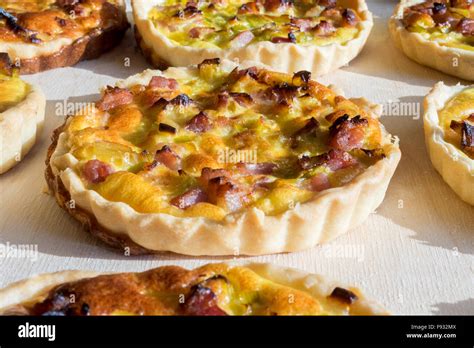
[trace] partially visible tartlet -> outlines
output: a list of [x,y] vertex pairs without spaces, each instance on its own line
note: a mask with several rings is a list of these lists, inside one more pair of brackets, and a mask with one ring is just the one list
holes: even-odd
[[47,161],[47,180],[60,205],[97,235],[112,245],[133,248],[132,252],[169,251],[194,255],[262,254],[301,250],[332,239],[361,223],[380,204],[400,158],[398,143],[385,130],[371,104],[364,100],[348,100],[313,80],[309,72],[303,71],[291,75],[272,71],[253,62],[238,65],[226,60],[212,59],[187,68],[169,68],[165,72],[149,70],[106,88],[95,106],[70,118],[55,132]]
[[362,50],[373,25],[372,17],[364,0],[294,0],[246,0],[194,1],[172,0],[132,0],[136,28],[135,32],[139,46],[152,63],[160,68],[171,66],[187,66],[200,63],[204,59],[219,57],[238,61],[253,60],[269,66],[276,70],[291,73],[303,70],[311,71],[315,76],[325,74],[349,63]]
[[390,31],[395,44],[410,58],[419,63],[457,77],[468,80],[474,80],[474,3],[470,0],[428,0],[401,0],[389,22]]
[[28,152],[34,144],[43,124],[46,104],[45,97],[41,90],[37,87],[29,84],[20,79],[18,70],[11,62],[7,54],[0,52],[0,174],[5,172],[17,164]]
[[424,103],[425,112],[424,119],[425,138],[429,154],[432,162],[437,171],[441,174],[446,183],[452,188],[461,199],[474,206],[474,85],[468,86],[457,85],[452,87],[447,86],[442,82],[438,82],[426,97]]

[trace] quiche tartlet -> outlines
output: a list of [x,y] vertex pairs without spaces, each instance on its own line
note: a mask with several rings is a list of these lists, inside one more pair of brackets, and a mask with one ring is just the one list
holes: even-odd
[[195,255],[265,254],[301,250],[332,239],[359,224],[380,204],[400,157],[398,145],[379,122],[373,106],[362,100],[350,101],[312,80],[308,71],[293,74],[277,73],[249,61],[239,66],[228,60],[210,59],[190,68],[170,68],[165,71],[149,70],[106,88],[95,106],[70,118],[55,132],[47,161],[46,178],[60,205],[105,241],[134,253],[166,251]]
[[82,60],[95,58],[114,47],[120,42],[129,26],[126,16],[124,0],[33,0],[29,1],[7,0],[0,0],[0,52],[6,52],[20,66],[22,74],[30,74],[45,70],[73,65]]
[[412,0],[402,0],[396,8],[389,25],[391,34],[397,46],[410,58],[419,63],[463,79],[474,80],[474,3],[470,0],[440,0],[436,1]]
[[358,55],[365,43],[373,25],[372,15],[368,10],[364,0],[235,0],[205,0],[194,1],[172,0],[132,0],[137,41],[143,52],[155,66],[162,68],[168,66],[185,66],[197,64],[204,59],[219,57],[238,61],[253,60],[269,66],[276,70],[291,73],[302,70],[310,71],[315,75],[322,75],[347,64]]
[[379,304],[365,298],[358,289],[339,284],[324,277],[268,264],[231,265],[227,264],[209,264],[192,270],[188,270],[175,266],[166,266],[153,269],[140,273],[122,273],[101,275],[90,272],[76,271],[67,271],[41,275],[15,283],[0,291],[0,315],[61,315],[76,316],[99,315],[181,315],[185,316],[270,315],[374,315],[387,314]]
[[0,52],[0,174],[5,172],[17,164],[28,152],[34,144],[43,124],[46,104],[45,97],[41,90],[36,86],[28,84],[20,79],[18,69],[11,62],[7,54]]
[[424,121],[425,138],[428,150],[432,163],[448,185],[452,188],[461,199],[474,206],[474,85],[468,86],[459,85],[451,87],[446,86],[443,82],[438,82],[426,97],[424,103],[425,110]]

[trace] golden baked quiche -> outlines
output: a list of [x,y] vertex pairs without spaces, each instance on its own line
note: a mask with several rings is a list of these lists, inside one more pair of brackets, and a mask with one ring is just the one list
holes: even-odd
[[212,59],[188,68],[170,68],[164,72],[148,70],[104,89],[101,99],[94,106],[69,119],[54,135],[47,161],[47,180],[60,205],[108,243],[130,248],[133,253],[164,250],[193,255],[260,254],[300,250],[331,239],[362,222],[381,202],[400,157],[398,145],[385,130],[371,107],[362,100],[350,101],[312,80],[309,72],[301,71],[292,75],[273,72],[252,62],[238,66],[234,62]]
[[135,32],[138,43],[147,57],[157,66],[186,66],[199,63],[204,59],[219,57],[242,61],[253,60],[270,66],[276,70],[291,73],[305,69],[316,75],[324,74],[349,63],[363,48],[373,25],[372,16],[363,0],[198,0],[194,1],[176,0],[132,0],[136,28]]
[[425,110],[424,119],[425,139],[432,163],[449,186],[459,195],[461,199],[474,206],[474,85],[468,86],[457,85],[452,87],[447,86],[442,82],[438,82],[426,97],[424,103]]
[[28,152],[34,144],[38,135],[41,130],[44,119],[46,101],[43,93],[38,87],[31,85],[20,79],[18,70],[12,63],[6,53],[0,53],[0,174],[5,172],[17,164]]
[[209,264],[192,270],[188,270],[175,266],[166,266],[153,269],[140,273],[123,273],[100,275],[91,272],[69,271],[40,275],[11,285],[4,289],[0,289],[0,314],[7,315],[86,316],[91,315],[164,315],[207,316],[296,315],[378,315],[386,313],[378,304],[365,298],[358,289],[344,286],[320,276],[268,264],[231,265],[225,264]]
[[21,74],[33,73],[54,68],[74,65],[81,60],[95,58],[118,44],[129,27],[125,12],[125,5],[123,0],[28,0],[24,1],[14,0],[0,0],[0,52],[7,52],[10,56],[21,68]]
[[474,80],[474,2],[470,0],[402,0],[396,9],[390,21],[390,30],[393,38],[398,47],[410,58],[419,63],[463,79]]

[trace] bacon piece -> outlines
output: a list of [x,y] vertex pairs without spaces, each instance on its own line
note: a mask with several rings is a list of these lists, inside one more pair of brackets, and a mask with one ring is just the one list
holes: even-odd
[[280,104],[291,102],[297,95],[298,87],[290,85],[286,83],[281,84],[267,89],[265,93],[265,97],[274,102]]
[[114,169],[110,165],[99,160],[90,160],[83,166],[83,174],[86,179],[87,180],[92,183],[99,183],[104,181],[108,176],[114,172]]
[[167,167],[172,170],[176,170],[176,171],[181,169],[181,158],[168,146],[166,145],[162,147],[162,149],[157,151],[155,155],[155,161],[159,162]]
[[317,4],[324,7],[329,8],[335,7],[336,5],[337,0],[321,0],[317,1]]
[[274,163],[267,162],[255,163],[247,163],[239,162],[238,164],[237,162],[237,167],[240,172],[247,175],[269,175],[273,173],[276,168],[277,170],[277,165]]
[[[463,124],[462,130],[461,145],[464,151],[470,155],[474,155],[474,125],[468,122],[469,121],[464,121]],[[470,116],[474,119],[474,114]]]
[[320,166],[324,165],[331,169],[332,171],[336,171],[356,164],[357,162],[348,152],[336,150],[330,150],[329,152],[316,156],[312,157],[304,156],[299,159],[298,162],[299,165],[302,170],[306,170],[314,168]]
[[100,100],[96,103],[96,107],[100,110],[105,111],[124,105],[131,103],[133,100],[133,94],[127,89],[123,89],[118,87],[114,87],[108,86],[105,92]]
[[198,188],[194,188],[187,191],[179,196],[175,197],[170,201],[171,205],[178,207],[180,209],[185,209],[198,203],[207,201],[207,195],[202,189]]
[[176,128],[172,126],[165,123],[159,123],[159,131],[162,132],[166,132],[170,133],[175,134],[177,130],[176,129]]
[[164,89],[175,90],[179,88],[178,82],[174,79],[167,78],[162,76],[153,76],[148,85],[151,88]]
[[258,80],[258,70],[256,67],[252,67],[245,69],[240,70],[236,67],[231,73],[229,76],[228,81],[229,79],[229,84],[231,84],[235,83],[246,76],[248,76],[256,80]]
[[340,287],[336,287],[330,295],[330,297],[341,301],[347,304],[351,304],[358,300],[358,296],[353,292],[349,290]]
[[330,130],[329,139],[329,146],[335,149],[346,151],[361,147],[364,139],[366,127],[368,126],[368,120],[357,116],[350,118],[347,114],[338,118],[329,129]]
[[183,314],[191,316],[223,316],[227,315],[224,311],[219,308],[217,304],[217,296],[213,293],[211,289],[198,284],[199,285],[192,287],[190,295],[186,299],[182,306]]
[[256,1],[252,1],[244,4],[238,9],[238,14],[254,14],[259,13],[258,3]]
[[230,172],[224,169],[214,169],[206,167],[201,170],[201,175],[199,179],[200,182],[203,187],[207,188],[209,181],[217,177],[224,177],[222,176],[230,177]]
[[467,18],[463,18],[455,27],[455,31],[467,36],[474,36],[474,19]]
[[302,32],[306,32],[309,29],[313,27],[313,23],[312,19],[308,18],[292,18],[291,20],[291,24],[296,27]]
[[294,0],[265,0],[264,5],[265,10],[270,12],[274,12],[278,11],[281,12],[285,11],[288,7],[292,6],[294,2]]
[[202,61],[202,62],[198,64],[198,68],[201,69],[201,67],[205,66],[206,65],[219,65],[220,63],[220,58],[212,58],[210,59],[206,59]]
[[224,176],[220,176],[209,180],[207,191],[210,203],[214,204],[227,209],[232,212],[240,209],[245,204],[247,193],[243,188],[232,182],[228,177]]
[[211,27],[195,27],[191,29],[190,29],[188,33],[188,36],[191,38],[200,38],[212,33],[215,32],[215,29]]
[[183,9],[178,11],[175,16],[181,19],[188,19],[196,16],[197,15],[201,15],[202,13],[197,7],[190,5],[188,6],[187,6]]
[[245,93],[231,93],[229,94],[239,105],[243,106],[247,106],[253,103],[253,99],[252,98],[249,94]]
[[345,24],[350,26],[354,26],[357,24],[358,20],[356,13],[351,9],[344,9],[342,13],[342,17]]
[[289,32],[287,37],[273,37],[271,40],[272,43],[296,43],[296,39],[295,35],[291,32]]
[[235,49],[244,47],[245,46],[251,42],[254,38],[254,36],[252,32],[248,30],[241,32],[234,37],[230,42],[230,47]]
[[323,173],[319,173],[309,179],[308,180],[306,184],[309,190],[316,192],[319,192],[327,189],[331,187],[331,185],[327,174]]
[[311,79],[311,73],[308,71],[299,71],[294,74],[292,80],[293,85],[298,86],[307,86],[307,85]]
[[180,94],[171,100],[169,103],[176,106],[185,107],[192,103],[192,100],[188,95],[184,94]]
[[336,28],[330,22],[323,20],[321,20],[314,28],[314,33],[317,35],[322,36],[326,36],[331,34],[336,31]]
[[188,122],[184,128],[195,133],[202,133],[207,131],[212,128],[212,125],[210,120],[207,115],[203,112],[200,112],[199,114],[195,116],[190,120]]

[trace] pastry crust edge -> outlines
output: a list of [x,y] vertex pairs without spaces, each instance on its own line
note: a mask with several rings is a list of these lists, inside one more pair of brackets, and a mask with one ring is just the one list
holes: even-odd
[[4,173],[19,163],[27,154],[32,148],[40,134],[43,127],[45,113],[46,101],[45,96],[39,87],[29,84],[31,89],[24,100],[0,114],[0,174]]
[[[365,0],[344,0],[346,7],[355,8],[364,20],[357,24],[359,32],[355,38],[344,44],[336,43],[324,46],[310,45],[303,46],[291,43],[274,44],[270,42],[260,42],[248,45],[239,49],[221,50],[175,45],[156,29],[148,18],[147,7],[142,4],[150,0],[132,0],[132,4],[135,24],[135,34],[138,45],[146,54],[150,61],[155,67],[162,68],[170,66],[186,66],[198,64],[205,59],[216,57],[240,62],[248,60],[256,61],[269,66],[274,70],[290,73],[305,70],[312,72],[316,76],[324,75],[346,65],[358,55],[365,45],[373,26],[373,20],[372,15],[367,6]],[[151,0],[155,3],[161,0]]]
[[[383,127],[386,157],[370,167],[347,185],[322,191],[311,200],[281,214],[270,217],[255,207],[230,215],[221,223],[201,217],[180,218],[161,213],[151,214],[138,213],[126,203],[108,201],[94,191],[85,189],[81,179],[70,167],[61,172],[56,166],[55,161],[62,161],[67,150],[58,148],[64,124],[54,132],[46,161],[46,180],[59,205],[80,222],[93,234],[108,244],[133,255],[169,251],[176,253],[196,256],[205,255],[260,255],[304,250],[333,239],[362,223],[381,203],[401,156],[397,138],[392,138]],[[141,74],[136,75],[116,84],[120,87],[141,83],[147,84],[152,76],[164,74],[160,71],[147,70]],[[376,106],[363,99],[353,99],[359,106],[374,116]],[[245,62],[241,67],[257,65],[253,62]],[[184,68],[171,68],[167,71],[178,72]],[[73,156],[67,155],[68,167]],[[231,66],[237,66],[233,62],[223,61]],[[315,212],[318,212],[318,221],[313,219]]]
[[[396,7],[394,13],[389,21],[389,30],[396,46],[409,58],[422,65],[427,66],[447,74],[466,80],[474,80],[474,52],[470,52],[466,50],[455,48],[442,46],[435,42],[425,39],[421,34],[412,32],[406,30],[401,21],[402,15],[405,8],[426,0],[402,0]],[[453,63],[457,62],[457,66]]]
[[[0,290],[0,315],[9,315],[8,310],[23,303],[33,301],[37,298],[46,293],[56,286],[64,283],[111,273],[102,273],[87,271],[72,270],[68,271],[61,271],[53,273],[47,273],[38,275],[22,280],[13,283]],[[335,287],[354,288],[333,280],[328,277],[299,270],[267,263],[228,263],[229,267],[238,266],[247,267],[262,277],[278,284],[296,289],[307,293],[315,298],[328,297]],[[373,300],[367,298],[356,288],[358,299],[356,303],[351,306],[351,311],[356,315],[385,315],[389,314],[380,304]]]
[[458,148],[452,144],[444,140],[444,131],[439,122],[438,110],[443,109],[447,101],[464,89],[470,87],[474,88],[474,85],[470,86],[463,86],[459,84],[452,87],[447,86],[442,82],[438,82],[424,99],[424,129],[426,146],[432,163],[443,179],[462,200],[474,206],[474,160],[469,158]]

